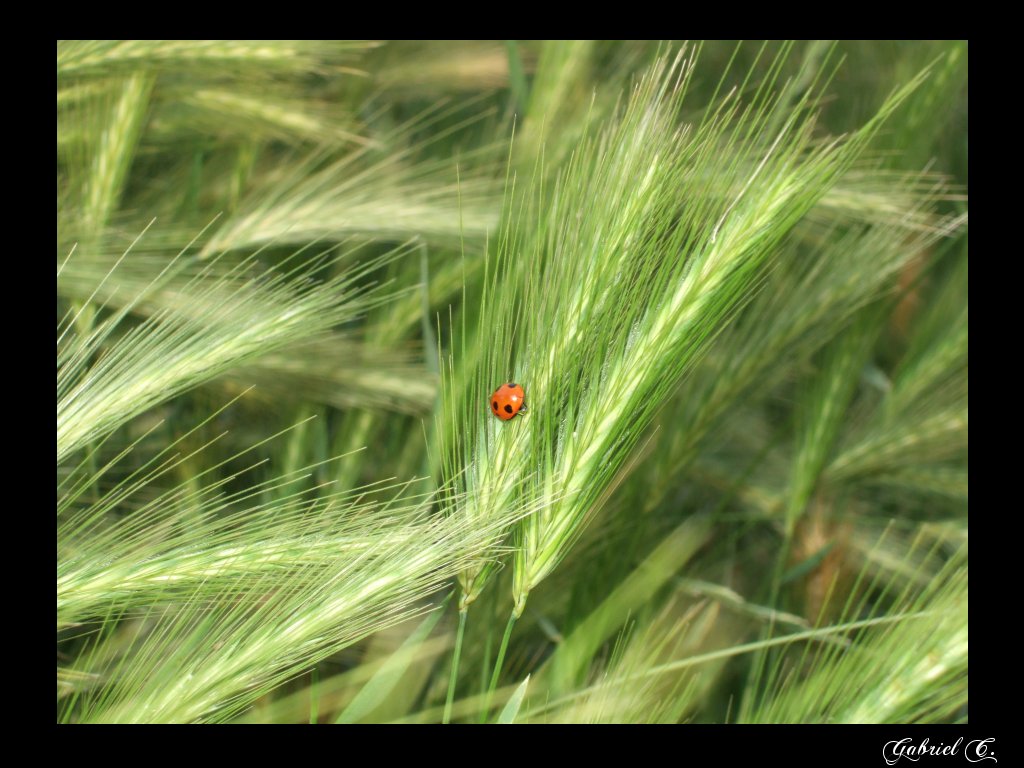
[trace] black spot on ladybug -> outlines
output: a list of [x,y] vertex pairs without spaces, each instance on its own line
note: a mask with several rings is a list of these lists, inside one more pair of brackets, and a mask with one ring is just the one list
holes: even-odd
[[517,385],[514,383],[508,383],[506,386],[509,388],[515,388]]
[[513,410],[511,405],[506,404],[504,407],[505,412],[510,414],[514,411]]
[[492,404],[492,406],[493,410],[497,411],[498,409],[498,405],[497,401],[493,401]]

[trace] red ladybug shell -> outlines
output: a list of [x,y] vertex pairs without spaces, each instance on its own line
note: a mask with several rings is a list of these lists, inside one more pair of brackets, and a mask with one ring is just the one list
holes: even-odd
[[523,389],[520,385],[510,382],[499,387],[492,395],[490,399],[490,406],[493,413],[499,418],[506,421],[513,418],[519,411],[525,409],[524,400],[525,394]]

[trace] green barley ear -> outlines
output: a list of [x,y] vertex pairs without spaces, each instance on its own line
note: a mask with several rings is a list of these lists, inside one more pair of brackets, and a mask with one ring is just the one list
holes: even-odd
[[848,432],[825,471],[826,478],[831,482],[879,484],[904,487],[915,492],[925,491],[967,498],[966,465],[969,419],[968,386],[968,258],[965,238],[948,273],[916,327],[906,355],[894,373],[879,408],[869,418]]
[[[433,244],[457,245],[462,237],[482,241],[495,226],[498,203],[492,178],[494,150],[488,145],[460,156],[463,174],[457,185],[451,157],[431,158],[426,155],[432,144],[444,140],[450,132],[481,120],[487,113],[468,112],[463,105],[446,106],[443,102],[377,139],[375,144],[359,147],[334,160],[329,147],[284,171],[240,201],[238,210],[223,222],[202,247],[206,257],[218,251],[259,247],[269,242],[299,244],[322,238],[356,235],[370,239],[397,242],[415,239]],[[455,126],[438,130],[431,140],[415,140],[416,135],[453,121]]]
[[[490,551],[508,521],[486,528],[432,515],[433,497],[395,489],[325,492],[312,501],[299,491],[266,504],[246,503],[250,493],[216,495],[216,487],[197,494],[181,489],[145,505],[138,514],[104,527],[94,514],[131,488],[116,488],[113,497],[77,511],[62,527],[63,552],[58,575],[58,615],[81,638],[81,651],[65,675],[66,696],[59,709],[62,722],[221,722],[235,718],[268,692],[357,641],[432,608],[427,598],[445,585],[472,558]],[[302,474],[273,482],[294,483]]]
[[[520,524],[514,574],[515,612],[520,614],[531,590],[558,564],[608,491],[630,451],[678,381],[754,294],[782,239],[850,165],[874,131],[911,88],[895,95],[870,124],[845,142],[814,142],[805,102],[792,106],[772,100],[764,84],[751,109],[730,103],[689,130],[666,131],[678,112],[690,70],[682,60],[672,66],[662,63],[636,91],[620,125],[589,151],[583,149],[581,164],[599,184],[585,185],[569,169],[549,210],[550,260],[537,264],[536,293],[552,311],[524,315],[557,319],[528,326],[527,379],[547,414],[532,425],[529,447],[514,458],[544,468],[534,473],[511,470],[532,479],[527,494],[541,511]],[[731,181],[732,193],[717,199],[706,195],[708,179]],[[765,122],[781,126],[777,134],[764,138],[758,132]],[[646,126],[659,126],[649,136]]]
[[[192,261],[193,274],[179,285],[191,298],[189,309],[169,308],[155,312],[141,324],[122,333],[122,322],[143,294],[104,321],[83,338],[67,323],[58,332],[57,462],[158,403],[274,351],[321,336],[333,326],[359,316],[380,299],[378,293],[366,291],[365,278],[376,268],[403,253],[399,250],[342,271],[321,286],[280,276],[260,282],[248,276],[249,260],[219,274]],[[325,254],[328,263],[340,258]]]
[[[515,615],[521,614],[531,590],[559,563],[612,486],[626,458],[675,385],[754,294],[782,239],[848,168],[878,126],[915,84],[895,95],[863,130],[844,141],[814,141],[808,95],[794,104],[774,97],[769,76],[746,106],[732,94],[691,124],[680,121],[694,60],[684,50],[673,60],[661,59],[634,88],[616,118],[597,135],[584,138],[551,189],[510,194],[505,228],[483,297],[476,339],[484,348],[480,360],[467,359],[459,435],[462,468],[467,504],[461,513],[484,520],[513,505],[524,504],[537,511],[518,527],[514,574]],[[525,385],[530,415],[499,423],[481,403],[496,385],[511,378]],[[473,578],[462,580],[471,600],[482,586]],[[766,137],[766,125],[778,127]]]
[[[966,543],[959,544],[939,571],[924,578],[924,589],[904,590],[878,615],[866,603],[849,604],[838,622],[794,631],[787,629],[768,639],[730,644],[722,642],[733,630],[716,605],[705,600],[691,602],[684,614],[668,600],[660,615],[637,630],[618,647],[603,674],[587,686],[565,695],[527,701],[522,716],[528,722],[677,722],[706,700],[701,684],[730,660],[771,649],[788,649],[771,676],[763,682],[758,700],[741,704],[738,712],[721,711],[724,722],[789,723],[913,723],[948,722],[967,706],[968,622],[968,576]],[[883,592],[894,585],[882,577],[872,587]],[[902,552],[915,554],[919,544]]]
[[[924,589],[904,592],[888,614],[864,621],[847,646],[834,644],[806,646],[800,658],[805,671],[799,676],[778,671],[763,698],[740,716],[745,722],[909,723],[948,722],[967,705],[968,639],[968,588],[967,545],[958,545],[938,572],[924,579]],[[851,617],[864,606],[847,610]],[[831,627],[822,627],[814,632],[828,633]]]

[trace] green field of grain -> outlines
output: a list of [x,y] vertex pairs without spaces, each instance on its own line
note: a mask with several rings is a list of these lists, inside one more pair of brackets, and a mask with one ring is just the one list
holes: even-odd
[[58,41],[57,60],[57,718],[60,723],[943,723],[968,721],[968,47],[967,42],[268,41]]

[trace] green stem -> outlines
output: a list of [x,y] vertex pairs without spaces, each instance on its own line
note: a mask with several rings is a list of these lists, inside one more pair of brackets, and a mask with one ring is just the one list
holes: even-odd
[[485,721],[490,709],[490,703],[493,693],[496,689],[501,670],[511,634],[517,618],[517,614],[513,611],[507,624],[498,653],[486,697],[481,717],[481,722]]
[[313,667],[311,674],[310,699],[310,724],[317,724],[318,720],[319,700],[319,672],[317,667]]
[[[793,541],[795,529],[795,525],[787,523],[784,532],[784,538],[776,559],[771,578],[770,592],[765,605],[781,608],[779,604],[779,597],[781,593],[782,577],[786,570],[786,565]],[[767,645],[755,652],[745,683],[741,708],[741,713],[755,706],[755,692],[757,687],[763,680],[762,676],[767,664],[768,649]],[[775,623],[774,616],[761,630],[761,640],[766,641],[770,639],[774,633]]]
[[468,610],[464,608],[459,611],[459,621],[446,699],[442,722],[444,724],[448,724],[450,720],[456,684],[467,615]]

